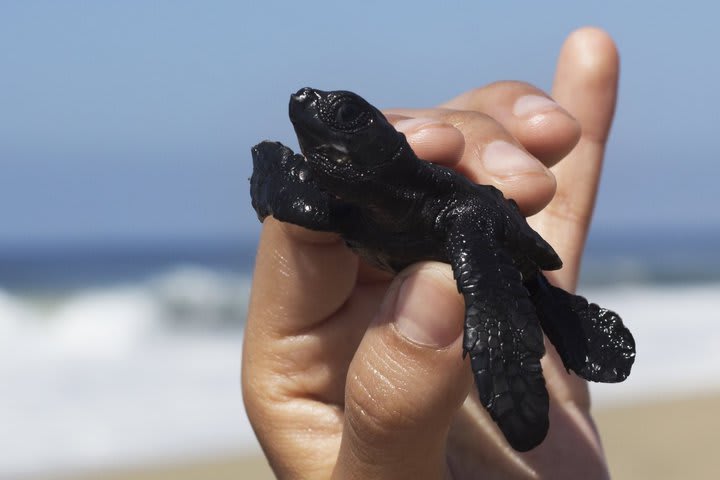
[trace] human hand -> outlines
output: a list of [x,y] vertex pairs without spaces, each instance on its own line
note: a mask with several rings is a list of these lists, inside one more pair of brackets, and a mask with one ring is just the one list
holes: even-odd
[[[463,305],[447,265],[421,263],[393,278],[360,262],[336,235],[307,231],[268,218],[265,222],[258,254],[243,354],[243,393],[249,417],[275,473],[282,478],[475,478],[479,476],[507,478],[604,478],[607,474],[600,446],[590,418],[586,383],[567,373],[549,343],[543,365],[551,401],[549,434],[543,444],[522,455],[510,449],[477,399],[469,366],[462,358],[461,340]],[[529,85],[504,81],[465,94],[434,110],[392,110],[387,116],[404,132],[419,157],[451,166],[478,183],[496,185],[528,215],[548,206],[532,219],[533,226],[555,247],[566,267],[551,278],[568,291],[574,289],[581,254],[593,206],[602,157],[614,107],[618,70],[616,53],[610,38],[596,30],[584,29],[570,36],[560,55],[553,96],[580,121],[582,128],[563,110],[542,99],[544,95]],[[439,120],[421,125],[415,118]],[[576,145],[567,157],[548,170]]]

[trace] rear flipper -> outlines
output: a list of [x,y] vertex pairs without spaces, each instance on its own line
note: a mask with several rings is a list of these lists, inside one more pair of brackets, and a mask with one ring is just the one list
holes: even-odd
[[552,286],[541,273],[524,284],[529,290],[544,332],[555,347],[567,369],[590,381],[611,383],[623,381],[630,373],[635,357],[635,343],[632,335],[615,312],[602,308],[580,296],[571,294],[562,289]]

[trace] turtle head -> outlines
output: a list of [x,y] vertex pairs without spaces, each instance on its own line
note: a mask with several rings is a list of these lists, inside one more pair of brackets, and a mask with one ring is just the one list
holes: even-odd
[[290,97],[289,114],[298,138],[301,149],[320,185],[342,198],[348,187],[348,183],[357,184],[375,178],[382,173],[383,168],[392,162],[404,141],[404,136],[396,131],[379,110],[358,95],[347,91],[333,91],[327,92],[309,88],[303,88]]

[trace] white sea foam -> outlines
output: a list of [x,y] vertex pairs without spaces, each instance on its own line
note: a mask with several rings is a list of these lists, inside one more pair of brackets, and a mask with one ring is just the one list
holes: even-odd
[[[228,451],[259,451],[245,414],[238,385],[242,330],[250,279],[219,274],[210,270],[184,268],[140,284],[84,291],[50,302],[0,293],[0,452],[0,479],[47,471],[73,471],[111,465],[139,464],[166,458],[213,455]],[[632,376],[622,385],[592,385],[598,405],[638,401],[657,396],[720,389],[720,284],[688,287],[638,286],[585,290],[589,299],[620,312],[636,336],[638,356]]]
[[257,450],[253,434],[245,415],[239,388],[239,365],[249,280],[198,269],[181,269],[142,284],[78,292],[51,304],[36,299],[16,297],[0,292],[0,452],[0,479],[49,471],[75,471],[89,468],[156,461],[165,457],[214,455],[224,451]]

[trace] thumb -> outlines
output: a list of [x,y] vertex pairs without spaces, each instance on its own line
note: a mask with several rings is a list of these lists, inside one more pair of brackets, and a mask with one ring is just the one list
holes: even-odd
[[446,474],[446,440],[452,417],[462,404],[472,384],[470,369],[462,357],[461,333],[464,314],[464,304],[456,288],[449,266],[437,263],[422,263],[414,266],[399,275],[388,291],[377,318],[365,335],[350,365],[345,390],[345,415],[342,442],[333,478],[358,479],[444,478]]

